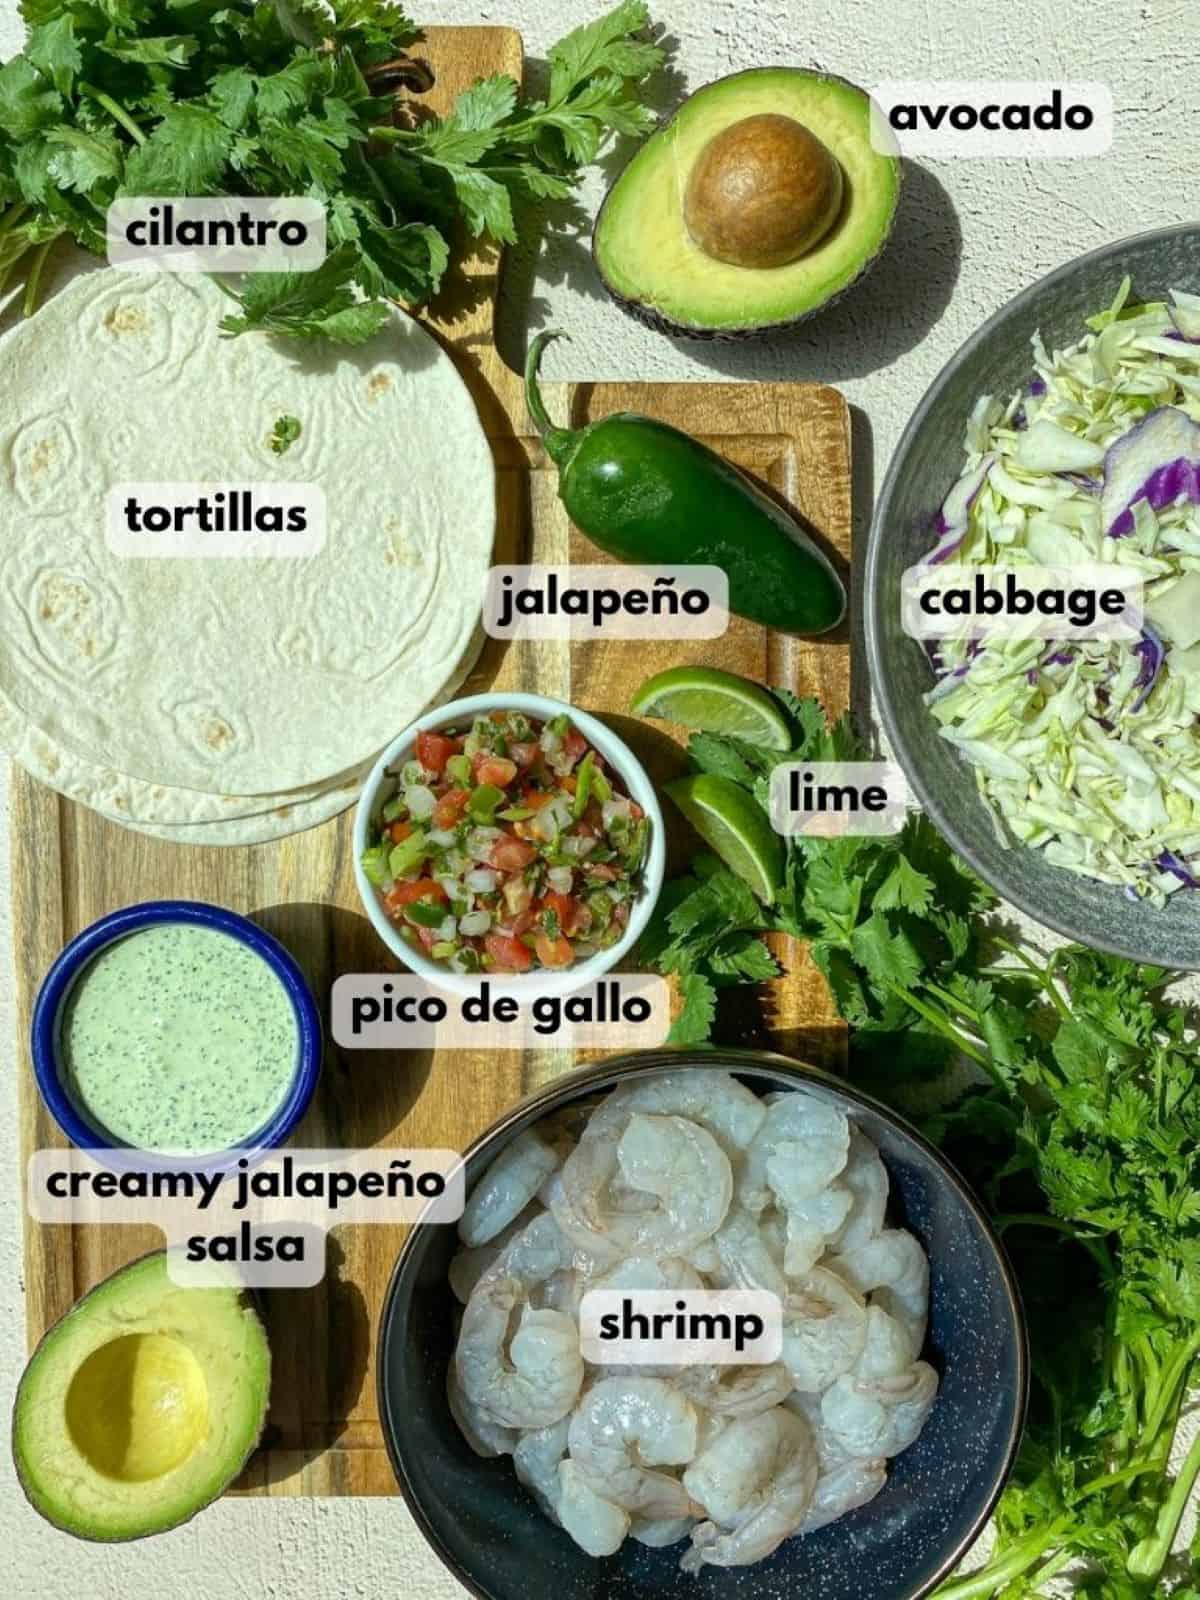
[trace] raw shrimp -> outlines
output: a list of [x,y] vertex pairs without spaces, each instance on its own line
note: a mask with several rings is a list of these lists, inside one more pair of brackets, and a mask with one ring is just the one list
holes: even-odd
[[475,1286],[490,1268],[494,1266],[511,1240],[541,1214],[534,1208],[527,1208],[499,1234],[487,1243],[471,1249],[460,1249],[451,1260],[448,1272],[451,1288],[456,1297],[462,1304],[466,1304]]
[[780,1406],[756,1416],[735,1419],[684,1473],[684,1487],[705,1509],[711,1520],[700,1523],[692,1533],[692,1546],[680,1562],[683,1570],[696,1573],[705,1564],[723,1567],[747,1565],[767,1557],[802,1525],[818,1478],[818,1460],[811,1430],[802,1417]]
[[785,1301],[788,1291],[787,1282],[781,1266],[770,1250],[755,1218],[735,1204],[730,1210],[712,1241],[719,1257],[721,1286],[746,1290],[761,1290],[774,1293]]
[[852,1127],[847,1163],[839,1177],[839,1183],[850,1191],[853,1198],[851,1208],[843,1227],[832,1243],[834,1248],[842,1252],[853,1252],[883,1231],[889,1188],[889,1177],[877,1149],[858,1129]]
[[[580,1248],[611,1261],[628,1255],[681,1256],[714,1233],[724,1218],[733,1191],[730,1162],[710,1133],[698,1124],[677,1116],[653,1116],[633,1113],[620,1137],[584,1137],[563,1167],[561,1189],[554,1202],[554,1214],[565,1235]],[[627,1184],[657,1197],[660,1205],[649,1212],[614,1212],[607,1203],[607,1190],[618,1169]]]
[[581,1299],[588,1285],[583,1274],[573,1268],[560,1268],[541,1284],[531,1291],[530,1302],[537,1309],[552,1309],[577,1319]]
[[478,1455],[486,1459],[513,1453],[518,1443],[518,1434],[513,1430],[499,1425],[484,1411],[478,1407],[464,1394],[458,1378],[456,1366],[452,1362],[447,1373],[447,1401],[452,1416],[471,1449]]
[[568,1444],[570,1459],[577,1464],[597,1493],[627,1510],[656,1521],[691,1515],[691,1500],[679,1479],[650,1469],[657,1466],[686,1464],[696,1451],[698,1419],[694,1406],[670,1382],[653,1377],[603,1378],[589,1390],[571,1420]]
[[[660,1260],[644,1257],[632,1257],[585,1283],[583,1292],[594,1290],[687,1290],[702,1289],[704,1285],[700,1275],[683,1258],[665,1257]],[[588,1364],[601,1367],[606,1376],[643,1376],[676,1379],[681,1369],[675,1366],[661,1364],[605,1362]]]
[[546,1179],[560,1164],[558,1153],[528,1128],[518,1134],[484,1172],[471,1191],[458,1226],[459,1237],[467,1247],[484,1245],[503,1231],[531,1202]]
[[662,1548],[678,1543],[687,1536],[694,1522],[693,1518],[686,1516],[669,1519],[632,1518],[629,1530],[630,1537],[649,1548]]
[[727,1366],[679,1368],[675,1380],[678,1387],[699,1406],[711,1414],[733,1416],[753,1415],[781,1404],[794,1387],[790,1375],[781,1362],[732,1368]]
[[557,1504],[559,1519],[564,1529],[587,1554],[597,1558],[615,1554],[630,1528],[630,1516],[626,1510],[598,1494],[575,1462],[568,1458],[560,1463],[558,1470],[559,1484]]
[[864,1349],[851,1374],[857,1379],[872,1380],[899,1376],[910,1368],[918,1352],[913,1350],[909,1330],[877,1304],[869,1304],[867,1310],[867,1325]]
[[928,1364],[920,1360],[900,1375],[866,1380],[847,1375],[840,1376],[822,1398],[822,1423],[848,1456],[863,1458],[893,1457],[909,1447],[919,1435],[937,1396],[938,1376]]
[[814,1190],[803,1169],[804,1147],[784,1140],[767,1162],[768,1182],[786,1219],[783,1266],[788,1276],[801,1276],[811,1270],[823,1256],[831,1239],[844,1225],[853,1204],[853,1195],[849,1189],[836,1182]]
[[867,1321],[865,1303],[841,1278],[820,1266],[794,1284],[784,1306],[782,1359],[799,1391],[819,1394],[841,1375],[850,1371],[859,1359],[866,1343]]
[[851,1459],[818,1478],[811,1502],[798,1531],[803,1536],[831,1523],[850,1511],[868,1504],[880,1492],[886,1481],[886,1463],[882,1458],[861,1460]]
[[516,1277],[527,1291],[537,1284],[544,1283],[557,1272],[577,1265],[570,1242],[559,1228],[552,1214],[542,1212],[511,1238],[493,1264],[478,1281],[482,1284],[496,1277]]
[[713,1136],[732,1160],[749,1147],[764,1121],[766,1111],[762,1100],[722,1069],[692,1068],[623,1084],[612,1093],[591,1119],[583,1137],[609,1137],[622,1131],[628,1115],[634,1111],[683,1117],[700,1124]]
[[770,1106],[761,1127],[746,1152],[738,1183],[738,1201],[755,1215],[765,1209],[772,1199],[768,1165],[783,1145],[789,1146],[787,1156],[813,1194],[829,1186],[845,1167],[849,1148],[849,1122],[840,1110],[809,1092],[797,1091],[782,1096]]
[[924,1343],[929,1303],[929,1262],[919,1242],[904,1229],[890,1229],[882,1232],[850,1251],[843,1251],[829,1260],[829,1266],[863,1295],[873,1295],[873,1300],[905,1327],[911,1337],[913,1357],[918,1354]]
[[[563,1417],[572,1409],[583,1382],[584,1364],[580,1353],[578,1328],[573,1319],[553,1310],[532,1310],[525,1300],[527,1288],[514,1276],[486,1277],[476,1288],[464,1312],[455,1359],[461,1392],[474,1409],[488,1415],[503,1427],[520,1429],[545,1427]],[[510,1322],[517,1307],[522,1307],[519,1324],[505,1353]]]
[[564,1417],[557,1422],[541,1428],[524,1431],[518,1437],[512,1450],[513,1463],[517,1478],[533,1495],[545,1515],[558,1522],[559,1475],[558,1468],[566,1453],[569,1417]]

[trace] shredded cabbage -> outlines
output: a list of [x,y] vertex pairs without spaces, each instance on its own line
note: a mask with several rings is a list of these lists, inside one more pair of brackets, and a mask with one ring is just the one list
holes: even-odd
[[1200,299],[1175,291],[1171,303],[1130,304],[1127,278],[1111,307],[1086,322],[1090,332],[1068,348],[1052,352],[1034,335],[1032,381],[1006,403],[982,396],[965,427],[965,468],[934,528],[937,558],[998,568],[1105,563],[1138,573],[1145,583],[1146,628],[1135,643],[943,639],[927,649],[937,683],[924,697],[942,735],[973,767],[978,788],[1001,842],[1038,848],[1054,864],[1162,906],[1171,893],[1200,886],[1200,508],[1189,472],[1176,468],[1180,492],[1163,505],[1164,469],[1135,483],[1116,538],[1106,533],[1101,503],[1119,468],[1126,479],[1139,442],[1112,449],[1163,407],[1177,408],[1138,436],[1160,440],[1200,422],[1200,341]]

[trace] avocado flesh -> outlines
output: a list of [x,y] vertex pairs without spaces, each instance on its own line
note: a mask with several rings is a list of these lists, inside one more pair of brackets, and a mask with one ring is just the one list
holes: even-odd
[[240,1471],[259,1440],[269,1397],[271,1355],[262,1323],[238,1285],[182,1289],[168,1278],[165,1251],[135,1261],[96,1287],[48,1331],[27,1365],[14,1405],[13,1453],[21,1484],[32,1506],[50,1521],[75,1536],[106,1541],[133,1539],[177,1526],[218,1496]]
[[[791,67],[742,71],[701,88],[639,149],[612,187],[598,218],[592,245],[599,273],[611,293],[638,317],[667,331],[690,334],[751,332],[798,321],[834,298],[863,273],[886,243],[898,200],[901,172],[898,157],[875,152],[870,141],[870,100],[863,91],[840,79]],[[783,114],[803,123],[826,147],[841,165],[845,191],[841,214],[831,230],[808,252],[786,266],[758,269],[732,265],[707,256],[693,240],[684,222],[684,197],[690,172],[709,140],[737,121],[760,114]]]

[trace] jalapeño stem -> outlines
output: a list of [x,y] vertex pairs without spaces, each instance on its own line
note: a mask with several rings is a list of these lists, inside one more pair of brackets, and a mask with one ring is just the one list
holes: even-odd
[[579,436],[573,431],[556,427],[549,418],[538,385],[538,370],[542,354],[547,344],[556,338],[564,336],[557,330],[545,330],[536,336],[530,345],[525,364],[525,385],[527,406],[534,420],[547,452],[556,465],[563,466],[574,451]]

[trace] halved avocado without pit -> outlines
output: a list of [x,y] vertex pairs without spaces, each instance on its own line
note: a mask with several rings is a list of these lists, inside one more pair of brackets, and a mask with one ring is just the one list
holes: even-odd
[[270,1385],[270,1351],[263,1325],[248,1295],[233,1281],[210,1287],[182,1287],[169,1278],[165,1251],[136,1260],[92,1289],[47,1332],[29,1361],[18,1388],[13,1412],[13,1453],[19,1479],[30,1504],[54,1525],[78,1537],[101,1541],[131,1540],[178,1526],[216,1498],[237,1477],[258,1443],[267,1411]]
[[779,67],[746,70],[701,87],[641,146],[611,188],[597,219],[593,237],[593,256],[606,289],[631,315],[660,331],[679,336],[733,338],[765,333],[797,323],[840,296],[871,266],[887,242],[902,185],[900,156],[875,150],[871,141],[871,101],[864,91],[836,76],[799,68]]

